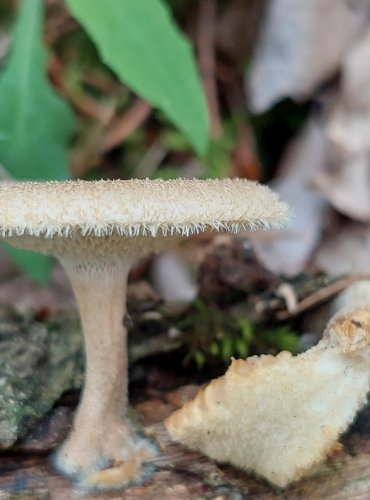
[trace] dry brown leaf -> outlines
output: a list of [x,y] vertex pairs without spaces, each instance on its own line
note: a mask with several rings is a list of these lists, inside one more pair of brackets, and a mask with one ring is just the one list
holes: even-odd
[[370,28],[365,35],[354,45],[343,62],[341,89],[337,102],[329,116],[326,129],[326,134],[332,145],[332,160],[327,169],[315,179],[315,185],[325,198],[340,212],[359,221],[370,221],[370,75],[370,67],[368,63],[370,56]]
[[346,224],[342,224],[333,234],[324,239],[317,251],[313,263],[314,267],[330,275],[336,275],[356,273],[370,273],[370,226],[363,224],[351,222]]
[[243,0],[230,0],[223,4],[219,11],[217,26],[217,46],[221,51],[234,61],[243,63],[251,52],[265,4],[259,0],[248,0],[248,3]]
[[[341,213],[356,220],[365,222],[370,221],[370,149],[369,151],[354,155],[349,155],[342,160],[337,160],[334,166],[318,175],[314,182],[314,186],[329,203]],[[369,131],[370,129],[370,120],[369,122]]]
[[342,65],[341,86],[341,93],[338,105],[334,111],[327,127],[329,139],[340,148],[349,153],[359,153],[370,149],[370,137],[368,133],[370,118],[370,88],[369,84],[370,76],[370,69],[368,63],[370,56],[370,29],[368,28],[367,32],[357,41],[348,53],[345,58]]
[[310,120],[303,132],[293,143],[286,155],[280,169],[281,173],[274,185],[274,189],[291,208],[292,212],[292,218],[287,228],[280,231],[275,231],[264,234],[260,232],[251,234],[250,238],[254,249],[258,258],[267,269],[275,273],[292,276],[301,272],[315,247],[320,239],[325,219],[327,204],[323,197],[311,188],[312,179],[323,169],[327,162],[328,144],[324,135],[322,122],[314,118]]
[[280,99],[288,96],[298,100],[307,99],[320,84],[337,71],[343,56],[354,40],[363,30],[369,17],[369,2],[362,0],[356,3],[345,0],[271,0],[268,5],[264,23],[252,66],[248,83],[251,109],[257,113],[263,112]]

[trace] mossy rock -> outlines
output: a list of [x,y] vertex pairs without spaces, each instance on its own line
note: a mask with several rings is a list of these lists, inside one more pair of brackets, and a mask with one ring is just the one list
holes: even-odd
[[[22,315],[10,310],[0,309],[0,449],[8,448],[30,431],[53,406],[65,391],[79,389],[83,384],[84,362],[83,342],[77,311],[60,313],[43,322],[35,321],[31,315]],[[181,345],[181,340],[168,338],[161,318],[157,318],[158,326],[152,334],[142,327],[145,318],[138,317],[129,337],[129,358],[131,363],[146,357],[176,349]]]
[[20,437],[21,437],[47,412],[66,390],[80,387],[83,379],[83,352],[82,339],[77,318],[64,317],[49,323],[41,323],[8,311],[0,311],[0,448],[8,448]]

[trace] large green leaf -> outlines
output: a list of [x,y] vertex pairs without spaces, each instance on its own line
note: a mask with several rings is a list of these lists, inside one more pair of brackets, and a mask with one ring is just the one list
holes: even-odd
[[[47,54],[42,42],[43,24],[43,0],[22,0],[19,4],[19,10],[15,27],[11,51],[6,63],[5,68],[0,76],[0,162],[12,176],[18,179],[46,180],[51,179],[64,179],[69,177],[67,154],[67,143],[73,130],[73,115],[69,108],[49,85],[46,66]],[[33,278],[42,283],[46,282],[51,268],[51,260],[44,256],[30,252],[19,250],[6,245],[6,249],[16,263]]]
[[50,274],[52,266],[52,259],[43,255],[30,251],[17,249],[3,242],[2,246],[10,256],[15,263],[25,272],[36,281],[41,284],[46,284]]
[[5,68],[0,76],[0,162],[16,179],[31,179],[40,180],[68,178],[67,143],[73,130],[73,115],[66,103],[57,95],[48,82],[46,65],[47,55],[42,42],[43,22],[43,0],[22,0],[19,4],[19,10],[10,54],[6,62]]
[[184,132],[195,149],[202,155],[206,152],[208,141],[208,119],[205,99],[190,45],[175,25],[165,5],[159,0],[66,0],[71,11],[93,39],[105,63],[113,69],[120,79],[137,93],[164,112],[167,116],[180,130]]

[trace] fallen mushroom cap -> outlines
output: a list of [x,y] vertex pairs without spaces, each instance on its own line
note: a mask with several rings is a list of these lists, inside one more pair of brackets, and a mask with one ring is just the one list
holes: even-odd
[[200,451],[220,462],[226,462],[263,477],[281,488],[298,479],[326,457],[336,446],[337,440],[353,420],[358,410],[366,404],[370,383],[370,311],[361,309],[338,313],[328,324],[322,342],[296,358],[286,351],[276,356],[254,356],[245,360],[234,360],[225,375],[213,381],[192,400],[170,416],[164,423],[174,439],[189,447]]
[[170,242],[208,229],[235,232],[242,228],[260,228],[279,227],[287,220],[288,208],[267,188],[246,180],[179,180],[170,181],[154,180],[107,181],[87,182],[82,181],[6,184],[0,185],[0,237],[19,248],[28,248],[59,257],[69,276],[78,303],[85,338],[86,354],[86,379],[82,397],[70,436],[58,452],[55,461],[58,470],[92,488],[114,488],[137,478],[141,475],[141,464],[153,452],[152,447],[135,437],[128,420],[122,417],[126,407],[127,376],[126,331],[122,322],[125,312],[125,287],[129,270],[136,259],[149,252],[161,249]]

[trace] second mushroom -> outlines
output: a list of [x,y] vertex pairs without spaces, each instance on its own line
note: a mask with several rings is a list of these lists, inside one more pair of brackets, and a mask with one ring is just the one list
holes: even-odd
[[268,188],[247,180],[177,180],[172,181],[146,180],[85,182],[81,181],[38,183],[24,183],[4,184],[0,186],[0,237],[16,247],[35,250],[58,258],[68,274],[78,303],[85,340],[86,360],[86,376],[82,396],[69,437],[56,453],[55,463],[58,470],[87,487],[106,488],[122,486],[140,477],[143,462],[155,452],[153,446],[145,440],[136,436],[126,415],[127,397],[127,361],[126,330],[123,323],[126,306],[125,296],[128,272],[137,259],[153,251],[158,251],[184,237],[207,230],[236,232],[242,228],[252,229],[281,227],[287,219],[288,209]]

